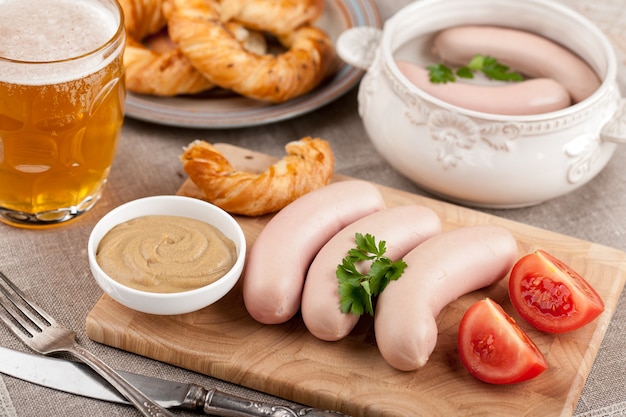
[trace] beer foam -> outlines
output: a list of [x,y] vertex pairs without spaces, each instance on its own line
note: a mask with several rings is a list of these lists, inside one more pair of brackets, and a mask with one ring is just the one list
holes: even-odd
[[[76,59],[69,65],[34,65],[40,63],[66,60],[80,57],[99,48],[113,37],[119,26],[119,22],[112,9],[104,6],[101,1],[51,0],[0,0],[0,40],[0,81],[25,84],[42,84],[73,80],[104,67],[103,56],[96,56],[92,59]],[[12,63],[7,60],[22,61],[23,65]]]

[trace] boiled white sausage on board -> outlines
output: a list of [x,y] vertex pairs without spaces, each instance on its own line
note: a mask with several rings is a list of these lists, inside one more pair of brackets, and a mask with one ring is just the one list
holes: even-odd
[[[441,221],[432,209],[419,205],[398,206],[375,212],[348,225],[327,242],[321,249],[311,264],[307,274],[302,297],[301,313],[306,327],[317,338],[328,341],[335,341],[347,336],[358,322],[360,316],[349,313],[342,313],[340,307],[340,298],[336,273],[337,268],[350,249],[355,248],[355,233],[374,235],[377,243],[385,240],[386,248],[385,256],[393,261],[400,259],[416,246],[441,231]],[[366,261],[365,265],[356,265],[368,269],[370,263]]]
[[444,307],[462,295],[498,282],[508,274],[518,256],[517,242],[508,230],[502,227],[481,225],[463,227],[440,233],[422,243],[404,257],[407,267],[400,279],[391,282],[379,296],[376,307],[374,324],[376,341],[383,358],[393,367],[405,371],[417,369],[425,364],[436,346],[438,334],[436,318]]
[[276,324],[285,322],[294,316],[299,310],[305,276],[311,262],[323,245],[345,226],[371,213],[386,208],[386,204],[378,188],[369,182],[357,180],[350,180],[333,183],[304,195],[281,210],[267,223],[250,249],[243,278],[243,296],[246,309],[255,320],[265,324]]

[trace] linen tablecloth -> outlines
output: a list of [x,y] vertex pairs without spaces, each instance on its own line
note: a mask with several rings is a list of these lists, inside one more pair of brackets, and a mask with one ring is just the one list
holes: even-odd
[[[227,130],[205,130],[168,127],[126,119],[120,146],[104,196],[94,209],[78,220],[60,228],[36,231],[16,229],[0,223],[0,269],[61,322],[77,331],[80,342],[115,367],[154,376],[218,387],[224,391],[265,401],[279,401],[267,395],[102,345],[89,340],[85,333],[85,318],[102,294],[90,274],[86,253],[87,239],[92,228],[101,217],[116,206],[140,197],[175,193],[186,178],[177,159],[181,149],[195,139],[229,143],[281,157],[285,143],[307,135],[318,136],[330,141],[337,156],[336,172],[423,195],[428,195],[392,169],[376,152],[369,142],[358,115],[356,89],[323,108],[295,119],[265,126]],[[510,210],[483,210],[489,213],[626,251],[626,146],[619,146],[610,164],[589,184],[570,194],[534,207]],[[575,411],[577,417],[613,416],[626,415],[626,296],[622,295]],[[78,397],[35,386],[11,377],[0,375],[0,416],[10,417],[69,416],[137,416],[135,409]],[[620,84],[625,87],[626,13],[622,0],[562,0],[597,23],[613,42],[620,61]],[[378,0],[382,18],[390,17],[406,0]],[[16,349],[27,350],[4,327],[0,325],[0,345]],[[177,412],[181,417],[193,414]]]

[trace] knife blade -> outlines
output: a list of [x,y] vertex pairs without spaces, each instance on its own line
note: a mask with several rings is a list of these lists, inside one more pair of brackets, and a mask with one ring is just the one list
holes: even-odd
[[[128,381],[161,406],[167,408],[176,408],[218,416],[231,417],[331,417],[348,416],[339,412],[312,408],[304,406],[289,406],[274,404],[266,404],[225,393],[215,389],[208,389],[196,384],[183,383],[122,371],[117,371]],[[0,346],[0,372],[32,383],[61,391],[96,399],[123,404],[130,403],[108,383],[88,366],[82,363],[46,356],[29,354]]]

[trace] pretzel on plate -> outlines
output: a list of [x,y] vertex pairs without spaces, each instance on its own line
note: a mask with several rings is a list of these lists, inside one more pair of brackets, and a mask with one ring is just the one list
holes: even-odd
[[[126,72],[125,79],[128,90],[137,93],[161,96],[171,96],[179,94],[195,94],[215,86],[193,67],[190,62],[175,45],[162,47],[157,51],[149,49],[142,41],[152,35],[156,35],[166,27],[167,23],[162,8],[164,0],[118,0],[123,10],[127,35],[127,42],[124,54],[124,63]],[[162,46],[168,44],[160,37],[156,43]]]
[[287,155],[260,174],[240,171],[236,171],[227,159],[210,143],[198,139],[185,148],[181,160],[184,170],[192,181],[204,194],[206,200],[231,213],[249,216],[256,216],[278,211],[302,195],[326,185],[330,182],[334,169],[334,155],[328,142],[318,138],[305,137],[297,141],[288,142],[285,146]]
[[[165,0],[118,0],[125,14],[125,25],[127,33],[127,41],[124,57],[126,73],[125,79],[128,90],[136,93],[160,96],[171,96],[183,94],[195,94],[212,88],[216,86],[194,67],[189,60],[168,36],[165,30],[167,22],[164,10]],[[248,50],[261,54],[265,53],[267,46],[264,37],[260,33],[247,30],[241,24],[229,21],[228,26],[230,31],[240,44]]]
[[[258,100],[277,103],[286,101],[309,92],[321,82],[334,66],[335,56],[332,43],[327,34],[322,30],[307,24],[298,27],[286,33],[272,33],[287,50],[278,54],[257,54],[246,51],[222,22],[220,12],[221,4],[215,0],[170,0],[168,14],[168,31],[170,36],[193,65],[208,79],[219,86],[244,96]],[[280,15],[271,17],[276,20],[283,20]],[[223,0],[223,6],[228,5],[230,0]],[[278,0],[272,0],[276,3],[283,3]]]
[[276,34],[287,34],[302,26],[312,23],[322,15],[324,8],[324,0],[220,0],[220,17],[223,22],[233,20],[243,23],[247,28]]

